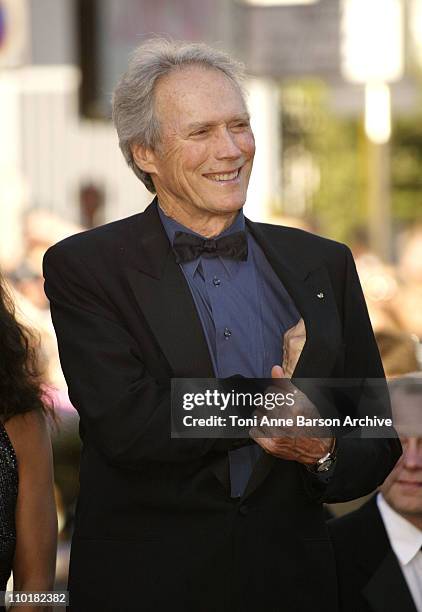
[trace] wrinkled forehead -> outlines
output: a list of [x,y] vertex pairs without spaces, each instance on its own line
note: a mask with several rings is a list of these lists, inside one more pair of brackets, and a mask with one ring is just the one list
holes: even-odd
[[422,385],[418,385],[420,389],[415,389],[413,393],[409,393],[404,390],[399,389],[391,391],[391,401],[394,425],[400,436],[422,438]]
[[160,78],[155,88],[154,99],[155,114],[162,128],[183,127],[193,122],[213,122],[226,119],[247,112],[246,105],[243,94],[239,86],[220,70],[213,68],[192,65],[173,70],[168,74]]

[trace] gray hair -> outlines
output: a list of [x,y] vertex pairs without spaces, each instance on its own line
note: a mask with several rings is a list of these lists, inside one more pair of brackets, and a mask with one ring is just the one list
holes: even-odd
[[177,69],[192,65],[197,65],[207,68],[219,70],[225,74],[238,89],[244,99],[244,91],[242,85],[244,74],[243,65],[230,57],[227,53],[210,47],[202,43],[193,43],[181,41],[173,41],[163,38],[153,38],[140,45],[133,53],[128,69],[121,78],[114,91],[112,101],[112,115],[119,139],[119,145],[126,161],[136,175],[152,193],[155,193],[155,188],[150,174],[140,169],[136,164],[132,154],[131,145],[140,144],[153,150],[160,144],[160,127],[154,111],[154,94],[158,79]]

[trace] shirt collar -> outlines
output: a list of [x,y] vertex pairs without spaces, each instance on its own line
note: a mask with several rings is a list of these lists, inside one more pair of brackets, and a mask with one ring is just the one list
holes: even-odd
[[381,493],[378,493],[376,501],[386,529],[393,550],[402,565],[408,564],[416,555],[420,551],[422,544],[422,531],[415,526],[394,510],[387,502],[384,498]]
[[[166,215],[158,203],[157,209],[162,223],[170,243],[172,246],[176,231],[180,231],[192,234],[201,238],[205,238],[205,237],[195,232],[189,228],[183,225],[174,219]],[[240,210],[232,224],[216,237],[215,239],[232,234],[236,232],[245,230],[245,218],[242,210]],[[182,264],[184,270],[193,276],[197,270],[201,259],[199,256],[196,260]],[[235,269],[239,262],[232,260],[224,260],[219,257],[218,259],[222,262],[229,275],[234,273]]]

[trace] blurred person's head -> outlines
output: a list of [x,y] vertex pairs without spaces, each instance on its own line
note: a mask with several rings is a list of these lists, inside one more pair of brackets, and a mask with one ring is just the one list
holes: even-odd
[[375,336],[385,373],[388,378],[393,377],[401,376],[420,369],[417,356],[417,338],[404,332],[392,331],[385,329],[375,332]]
[[380,488],[385,499],[392,508],[410,522],[422,530],[422,372],[416,372],[389,382],[394,424],[399,435],[403,448],[403,453],[393,470]]
[[40,272],[36,272],[29,260],[26,260],[8,275],[9,280],[13,283],[13,288],[15,289],[28,300],[32,305],[41,310],[44,310],[48,308],[48,302],[43,289],[43,279]]
[[254,141],[241,83],[243,76],[243,67],[223,52],[198,43],[172,42],[162,39],[153,39],[146,42],[135,51],[128,69],[116,87],[113,98],[113,118],[118,133],[120,146],[127,163],[150,191],[157,194],[161,205],[165,203],[165,210],[178,208],[188,215],[229,215],[240,209],[244,204],[255,150]]
[[29,331],[18,324],[14,315],[14,307],[3,278],[0,274],[0,420],[4,422],[14,415],[36,409],[45,411],[46,407],[43,402],[40,381],[39,361],[38,361],[35,338]]

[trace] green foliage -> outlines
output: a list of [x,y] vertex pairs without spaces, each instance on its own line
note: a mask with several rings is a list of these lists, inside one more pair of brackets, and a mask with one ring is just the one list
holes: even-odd
[[324,130],[314,135],[314,152],[320,166],[321,178],[321,187],[315,194],[313,204],[314,211],[321,219],[324,229],[324,233],[338,240],[347,241],[351,230],[364,223],[365,213],[365,187],[366,169],[359,154],[362,144],[359,140],[359,131],[357,122],[349,119],[342,119],[330,116],[326,110],[326,126]]
[[[354,230],[367,224],[368,176],[368,149],[361,119],[338,116],[329,108],[328,87],[321,81],[302,81],[284,84],[282,88],[282,136],[283,158],[289,150],[305,150],[310,153],[319,174],[319,184],[309,193],[306,210],[308,216],[317,218],[320,232],[335,239],[348,242]],[[391,146],[392,210],[394,222],[399,223],[422,219],[422,115],[395,120]],[[283,209],[291,209],[284,193]]]
[[421,221],[422,217],[422,116],[416,115],[410,117],[395,119],[391,150],[392,187],[392,201],[393,217],[400,222]]
[[[310,195],[307,204],[307,213],[316,220],[321,234],[340,240],[346,240],[351,229],[361,224],[364,219],[365,208],[362,204],[365,193],[365,167],[359,154],[362,144],[357,121],[349,118],[337,117],[329,108],[327,86],[319,81],[302,81],[298,83],[284,85],[282,91],[283,156],[294,143],[299,144],[311,154],[319,173],[319,183]],[[285,208],[289,208],[288,201]]]

